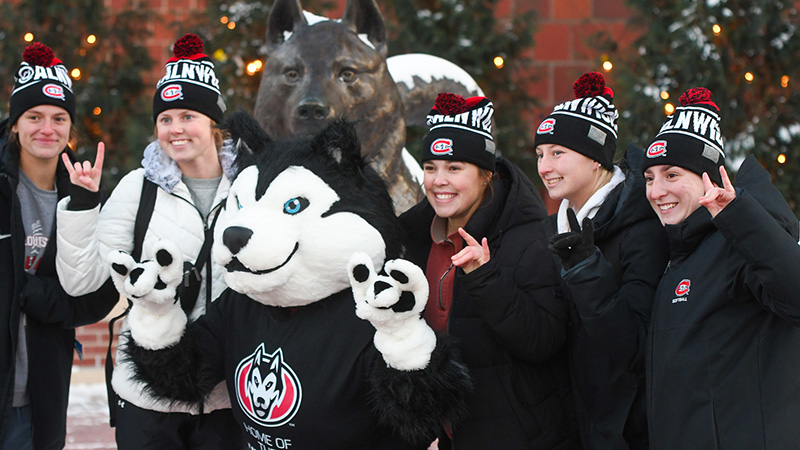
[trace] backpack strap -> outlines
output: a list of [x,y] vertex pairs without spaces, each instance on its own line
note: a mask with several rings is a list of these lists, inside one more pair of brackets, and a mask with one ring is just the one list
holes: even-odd
[[[194,264],[187,262],[184,263],[184,270],[183,281],[179,288],[179,298],[181,303],[181,307],[188,317],[196,304],[199,293],[203,268],[210,258],[210,253],[213,241],[214,228],[221,209],[217,209],[210,226],[205,231],[204,243]],[[211,282],[210,269],[211,265],[209,262],[208,266],[206,284],[206,305],[210,301],[211,291]]]
[[[134,225],[134,245],[132,253],[134,260],[138,261],[142,255],[144,237],[148,228],[153,212],[156,200],[158,186],[146,178],[143,178],[142,191],[140,197],[139,206]],[[113,318],[109,322],[109,340],[106,357],[105,366],[105,371],[106,387],[108,399],[109,415],[109,423],[111,427],[115,427],[115,413],[117,401],[116,395],[111,384],[113,372],[112,346],[114,338],[114,326],[117,321],[128,314],[132,306],[132,302],[127,298],[128,305],[125,310],[119,315]]]

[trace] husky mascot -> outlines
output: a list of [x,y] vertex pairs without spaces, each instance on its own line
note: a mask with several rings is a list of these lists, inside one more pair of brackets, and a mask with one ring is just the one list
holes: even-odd
[[[179,303],[150,301],[147,295],[130,296],[138,319],[123,353],[136,364],[136,376],[153,394],[180,402],[200,403],[218,382],[226,380],[235,416],[251,449],[425,449],[435,439],[444,421],[454,422],[464,415],[464,397],[471,387],[467,372],[448,342],[438,338],[420,317],[429,291],[423,271],[406,260],[398,260],[402,235],[384,182],[363,160],[355,131],[350,124],[337,120],[314,137],[273,141],[247,113],[235,113],[227,123],[233,138],[242,141],[237,173],[214,237],[213,258],[228,270],[224,277],[229,287],[199,320],[187,326]],[[123,277],[137,270],[120,270]],[[152,326],[169,323],[175,327]]]

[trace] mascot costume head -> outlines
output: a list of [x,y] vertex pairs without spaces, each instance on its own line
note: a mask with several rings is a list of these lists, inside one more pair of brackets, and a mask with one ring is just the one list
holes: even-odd
[[287,307],[307,305],[349,287],[347,264],[354,251],[367,252],[376,266],[381,267],[385,259],[399,254],[402,231],[393,213],[392,203],[383,180],[362,160],[360,145],[352,124],[337,120],[313,138],[284,141],[278,145],[246,115],[234,114],[227,124],[240,140],[239,166],[243,168],[232,185],[224,212],[215,230],[214,255],[218,264],[228,269],[225,278],[229,287],[267,305]]

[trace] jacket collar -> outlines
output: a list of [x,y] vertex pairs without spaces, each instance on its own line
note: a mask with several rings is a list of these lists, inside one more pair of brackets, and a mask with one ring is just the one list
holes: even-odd
[[[176,187],[181,181],[183,175],[177,163],[169,157],[167,153],[162,149],[158,141],[153,141],[146,148],[143,154],[142,165],[145,170],[145,177],[149,180],[157,185],[167,192],[172,193]],[[235,153],[235,146],[233,140],[226,140],[218,153],[221,166],[224,174],[229,180],[233,180],[237,171]]]
[[681,223],[674,225],[666,225],[665,229],[669,243],[670,249],[671,257],[692,253],[695,249],[706,236],[716,230],[709,212],[705,207],[700,206]]

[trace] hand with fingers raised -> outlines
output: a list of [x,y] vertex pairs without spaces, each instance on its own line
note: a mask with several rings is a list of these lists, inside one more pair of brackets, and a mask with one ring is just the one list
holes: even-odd
[[713,218],[727,206],[730,202],[734,200],[736,196],[736,192],[724,167],[720,165],[719,169],[723,186],[720,187],[711,182],[710,178],[707,173],[703,172],[702,177],[704,185],[704,196],[699,199],[699,203],[708,209]]
[[94,165],[88,161],[71,163],[66,153],[62,153],[62,159],[65,166],[68,171],[71,183],[76,186],[79,186],[91,192],[99,192],[104,156],[104,142],[99,142],[97,148],[97,152]]
[[567,211],[567,216],[571,231],[555,235],[550,239],[550,243],[548,249],[560,258],[562,265],[565,270],[569,270],[577,264],[585,260],[593,255],[595,251],[593,235],[593,224],[590,218],[583,218],[582,227],[578,223],[575,212],[570,208]]

